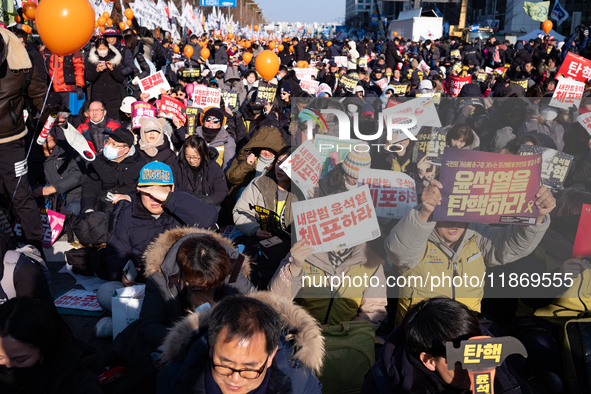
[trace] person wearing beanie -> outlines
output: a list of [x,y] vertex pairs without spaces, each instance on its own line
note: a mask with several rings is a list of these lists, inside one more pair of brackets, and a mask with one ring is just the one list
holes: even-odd
[[139,151],[140,155],[145,158],[148,162],[157,161],[162,162],[172,167],[176,173],[176,155],[171,148],[170,140],[167,135],[165,135],[163,128],[166,124],[166,119],[152,117],[150,118],[141,118],[139,122],[141,126],[140,131],[140,137],[138,141]]
[[313,192],[315,198],[331,195],[348,191],[357,188],[360,169],[365,168],[369,169],[371,165],[371,157],[369,153],[369,147],[365,148],[362,144],[355,146],[360,151],[353,150],[348,153],[344,161],[338,164],[327,173],[319,182],[317,187]]
[[418,63],[417,59],[413,59],[411,62],[410,67],[407,72],[407,79],[409,79],[412,87],[417,88],[420,82],[423,80],[424,76],[423,72],[418,69]]
[[281,86],[280,91],[280,98],[278,107],[279,107],[280,112],[284,115],[289,119],[291,116],[291,104],[292,104],[291,100],[292,94],[291,83],[288,81]]
[[195,134],[203,138],[209,146],[217,149],[219,154],[217,162],[220,166],[226,172],[230,162],[235,156],[236,143],[233,137],[227,131],[225,126],[226,118],[221,109],[216,107],[208,107],[200,117],[200,121],[201,125],[195,129]]

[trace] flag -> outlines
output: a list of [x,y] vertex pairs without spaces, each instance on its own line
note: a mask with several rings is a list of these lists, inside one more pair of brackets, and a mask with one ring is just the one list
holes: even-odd
[[549,1],[545,1],[536,3],[525,1],[523,7],[526,13],[534,20],[542,22],[548,19],[548,15],[549,11],[550,3]]
[[557,26],[559,26],[563,22],[569,17],[569,13],[562,7],[559,1],[560,0],[556,0],[553,8],[551,12],[551,18],[557,21]]

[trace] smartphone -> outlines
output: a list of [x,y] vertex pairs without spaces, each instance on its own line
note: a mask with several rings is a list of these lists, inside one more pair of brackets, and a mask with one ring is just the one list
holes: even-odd
[[275,236],[272,237],[261,241],[260,240],[259,244],[264,247],[268,248],[281,243],[283,242],[279,237]]
[[99,61],[99,65],[106,66],[106,62],[104,61]]
[[131,260],[129,260],[125,266],[123,270],[123,274],[128,281],[134,281],[137,276],[137,271],[135,267],[135,266]]

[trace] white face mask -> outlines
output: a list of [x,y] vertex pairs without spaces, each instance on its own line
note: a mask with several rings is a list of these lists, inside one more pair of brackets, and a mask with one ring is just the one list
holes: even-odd
[[108,54],[109,50],[107,49],[103,50],[97,50],[97,55],[98,53],[99,57],[106,57]]

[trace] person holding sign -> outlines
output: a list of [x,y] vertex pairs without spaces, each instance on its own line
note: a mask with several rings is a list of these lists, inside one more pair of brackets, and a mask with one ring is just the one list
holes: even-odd
[[[442,199],[440,190],[443,186],[438,180],[432,180],[429,186],[424,190],[421,198],[422,204],[418,205],[403,218],[392,230],[385,242],[386,251],[390,261],[400,269],[400,274],[404,276],[436,277],[440,280],[443,275],[452,278],[465,275],[482,277],[488,267],[508,264],[530,254],[540,242],[550,223],[550,213],[556,205],[556,201],[549,190],[542,186],[536,194],[535,206],[539,208],[539,215],[535,225],[510,225],[503,227],[493,227],[480,223],[436,222],[431,219],[435,207],[441,204]],[[475,311],[480,311],[480,306],[484,288],[467,284],[461,287],[452,287],[450,283],[441,280],[438,286],[433,286],[433,280],[427,287],[407,286],[401,288],[397,309],[396,322],[401,322],[409,309],[423,299],[438,296],[445,296],[459,300]]]

